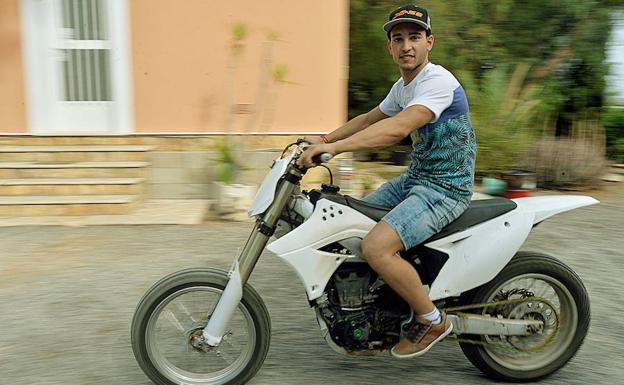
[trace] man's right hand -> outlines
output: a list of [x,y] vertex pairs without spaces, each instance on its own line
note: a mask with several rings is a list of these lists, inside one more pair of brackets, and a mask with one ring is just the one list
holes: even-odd
[[319,165],[312,160],[313,156],[319,155],[323,153],[329,153],[333,158],[337,153],[335,147],[335,143],[328,144],[323,142],[318,144],[314,144],[306,148],[299,158],[297,162],[300,165],[309,168],[315,167]]

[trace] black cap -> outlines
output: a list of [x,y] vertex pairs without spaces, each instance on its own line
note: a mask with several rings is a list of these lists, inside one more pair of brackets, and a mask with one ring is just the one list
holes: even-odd
[[395,25],[402,23],[409,22],[417,24],[424,28],[429,33],[431,33],[431,27],[430,18],[426,9],[410,4],[398,8],[390,12],[387,23],[384,24],[383,28],[388,34]]

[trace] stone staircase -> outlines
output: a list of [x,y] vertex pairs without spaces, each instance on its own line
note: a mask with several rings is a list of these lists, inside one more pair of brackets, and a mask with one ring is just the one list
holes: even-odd
[[148,171],[150,146],[142,145],[102,145],[76,144],[74,145],[0,145],[0,217],[33,216],[92,215],[103,214],[123,214],[131,211],[145,199]]
[[605,181],[610,182],[624,182],[624,164],[612,164],[609,169],[606,175],[604,175],[602,179]]

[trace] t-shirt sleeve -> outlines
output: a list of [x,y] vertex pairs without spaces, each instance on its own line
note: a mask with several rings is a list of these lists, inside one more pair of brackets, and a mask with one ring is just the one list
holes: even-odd
[[384,100],[380,103],[379,107],[382,113],[388,116],[393,116],[397,114],[402,110],[400,107],[398,99],[398,90],[399,80],[391,87],[390,91]]
[[430,123],[433,123],[437,121],[444,110],[448,108],[453,102],[454,89],[458,87],[454,78],[449,78],[440,73],[422,80],[418,86],[413,98],[407,103],[406,108],[415,105],[423,105],[433,112],[435,116]]

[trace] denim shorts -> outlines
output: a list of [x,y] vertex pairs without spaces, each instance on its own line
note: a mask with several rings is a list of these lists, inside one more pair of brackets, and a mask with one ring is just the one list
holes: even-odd
[[399,236],[406,250],[418,245],[439,232],[446,226],[460,216],[468,207],[470,202],[469,198],[458,200],[452,196],[441,187],[426,186],[418,183],[419,181],[406,175],[402,175],[383,184],[380,188],[363,199],[366,202],[393,209],[381,219],[391,226]]

